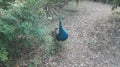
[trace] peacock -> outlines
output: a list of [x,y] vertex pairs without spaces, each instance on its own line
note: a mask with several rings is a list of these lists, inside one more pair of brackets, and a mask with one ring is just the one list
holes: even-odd
[[68,39],[68,34],[65,29],[63,29],[62,23],[62,19],[64,18],[60,17],[59,18],[59,28],[56,28],[55,31],[58,29],[60,30],[58,31],[60,32],[56,33],[55,38],[59,41],[66,41],[64,40]]

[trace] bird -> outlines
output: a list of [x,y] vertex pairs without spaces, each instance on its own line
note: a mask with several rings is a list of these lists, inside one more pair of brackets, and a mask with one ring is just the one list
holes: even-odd
[[66,41],[64,40],[68,39],[68,35],[67,31],[63,28],[62,23],[63,18],[61,17],[57,18],[59,19],[59,28],[54,29],[56,30],[59,29],[59,31],[56,35],[56,39],[59,41]]

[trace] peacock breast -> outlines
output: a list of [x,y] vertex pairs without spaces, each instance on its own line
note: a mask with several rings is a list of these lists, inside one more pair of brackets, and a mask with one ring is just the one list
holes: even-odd
[[66,40],[68,38],[68,34],[65,30],[61,30],[57,36],[56,37],[57,40],[62,41]]

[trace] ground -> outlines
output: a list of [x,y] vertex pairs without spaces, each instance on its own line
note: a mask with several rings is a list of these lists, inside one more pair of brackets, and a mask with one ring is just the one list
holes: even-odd
[[[106,4],[104,4],[96,2],[87,1],[84,1],[80,2],[78,7],[77,8],[77,12],[75,12],[68,14],[68,17],[63,20],[63,25],[66,30],[68,31],[69,35],[69,37],[65,44],[63,45],[63,49],[60,50],[63,50],[59,52],[59,55],[57,55],[50,57],[48,63],[46,63],[47,67],[120,67],[120,63],[119,65],[120,59],[120,46],[114,43],[115,42],[114,39],[112,41],[112,35],[114,30],[113,29],[114,27],[113,22],[115,21],[114,19],[114,15],[112,14],[111,7],[113,6]],[[68,22],[66,23],[64,23],[64,22]],[[69,9],[68,7],[67,9]],[[41,65],[40,67],[42,67]]]

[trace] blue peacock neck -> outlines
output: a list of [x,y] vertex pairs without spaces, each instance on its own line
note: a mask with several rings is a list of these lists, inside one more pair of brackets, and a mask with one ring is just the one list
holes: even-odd
[[62,25],[62,21],[60,19],[59,22],[59,31],[62,31],[63,29]]

